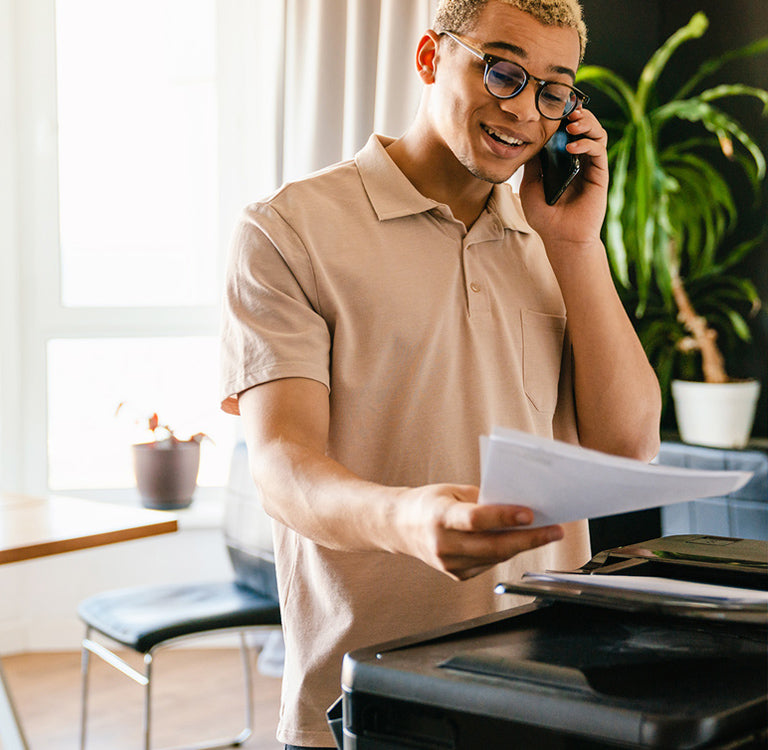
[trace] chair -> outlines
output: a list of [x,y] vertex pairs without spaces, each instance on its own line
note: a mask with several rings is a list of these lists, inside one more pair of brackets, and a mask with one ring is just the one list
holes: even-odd
[[[230,469],[224,536],[235,578],[228,581],[143,586],[102,592],[82,601],[77,613],[86,626],[82,647],[82,679],[81,750],[86,747],[90,655],[94,654],[144,687],[144,705],[143,730],[145,750],[151,748],[152,676],[154,657],[160,649],[174,646],[187,639],[227,633],[239,635],[245,687],[245,727],[235,738],[214,740],[195,746],[200,750],[242,745],[252,733],[253,706],[249,647],[245,636],[255,628],[278,627],[281,623],[269,521],[258,500],[247,470],[246,446],[242,443],[235,448]],[[135,669],[112,650],[115,643],[143,655],[144,673]]]

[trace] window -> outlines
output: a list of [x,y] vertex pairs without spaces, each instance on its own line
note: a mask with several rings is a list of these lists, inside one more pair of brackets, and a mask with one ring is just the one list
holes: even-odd
[[100,0],[22,0],[13,2],[14,76],[19,98],[6,91],[4,101],[16,108],[19,183],[18,254],[18,299],[0,301],[0,310],[5,316],[3,350],[19,354],[0,371],[3,455],[0,462],[3,485],[33,493],[133,486],[130,444],[147,438],[130,420],[114,417],[118,402],[127,401],[140,413],[158,412],[183,438],[200,431],[210,436],[201,453],[200,485],[224,485],[239,423],[218,408],[218,307],[229,226],[222,230],[219,188],[217,52],[217,0],[139,0],[128,5]]
[[[152,439],[145,425],[136,421],[157,411],[162,423],[169,425],[181,440],[199,432],[209,433],[215,442],[204,441],[201,452],[200,485],[224,485],[232,447],[230,433],[235,420],[219,410],[217,394],[218,369],[217,364],[218,338],[189,336],[168,338],[118,338],[56,339],[49,341],[47,349],[48,377],[48,437],[49,487],[55,491],[76,488],[131,487],[134,483],[129,445]],[[125,402],[125,408],[115,415],[119,402]]]
[[215,0],[137,0],[129,4],[91,0],[56,0],[56,24],[60,243],[62,304],[69,306],[160,306],[216,304],[216,219],[217,205]]
[[222,484],[240,422],[218,411],[217,363],[220,298],[225,258],[235,220],[244,205],[274,190],[287,175],[304,174],[350,155],[365,143],[371,128],[392,135],[406,130],[422,89],[408,57],[402,55],[403,39],[417,40],[434,12],[434,0],[414,0],[405,4],[359,0],[336,3],[205,0],[0,0],[0,187],[0,442],[0,484],[32,494],[130,484],[127,456],[134,434],[113,418],[116,403],[127,400],[146,413],[157,412],[180,433],[204,431],[216,442],[203,447],[200,479],[203,484]]
[[[183,438],[200,431],[211,435],[217,447],[202,450],[200,484],[225,484],[234,423],[217,409],[217,337],[193,335],[195,325],[183,325],[183,308],[197,308],[197,317],[209,320],[202,332],[215,331],[215,308],[219,291],[217,238],[216,0],[138,0],[128,5],[100,0],[56,0],[56,50],[60,305],[81,311],[90,324],[88,337],[50,338],[47,342],[48,486],[55,490],[133,485],[128,444],[148,437],[134,425],[125,425],[115,418],[116,404],[127,400],[139,414],[157,411]],[[124,336],[114,336],[116,325],[123,327]],[[121,320],[109,311],[122,307]],[[154,321],[148,323],[146,313],[151,310]]]

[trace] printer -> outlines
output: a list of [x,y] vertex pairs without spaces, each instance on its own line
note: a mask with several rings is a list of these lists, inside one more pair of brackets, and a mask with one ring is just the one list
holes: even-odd
[[685,534],[602,551],[576,572],[534,574],[516,582],[498,582],[497,594],[530,594],[531,603],[431,632],[346,653],[342,671],[342,697],[329,710],[329,721],[341,750],[496,750],[500,748],[598,750],[605,748],[712,748],[738,750],[768,747],[768,546],[767,541]]

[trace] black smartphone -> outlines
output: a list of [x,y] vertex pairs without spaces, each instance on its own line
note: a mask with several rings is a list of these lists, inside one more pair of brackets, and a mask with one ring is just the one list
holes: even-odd
[[566,130],[569,121],[564,119],[557,130],[549,140],[540,153],[540,158],[546,204],[552,205],[557,201],[580,170],[580,162],[578,156],[570,154],[566,149],[566,144],[578,138],[569,134]]

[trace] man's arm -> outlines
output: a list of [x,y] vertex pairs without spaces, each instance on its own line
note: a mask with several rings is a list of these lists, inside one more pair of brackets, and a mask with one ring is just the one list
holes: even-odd
[[561,538],[564,532],[559,525],[534,529],[516,528],[532,522],[531,510],[514,505],[477,505],[478,487],[442,484],[419,487],[389,487],[365,481],[326,455],[329,415],[328,390],[315,380],[289,378],[258,385],[239,395],[239,406],[249,450],[251,472],[268,514],[314,542],[333,549],[351,551],[379,550],[409,555],[456,579],[467,579],[521,552]]
[[605,212],[608,183],[607,135],[594,116],[586,110],[578,110],[571,118],[569,132],[586,136],[570,145],[568,150],[582,155],[583,172],[552,208],[545,204],[538,176],[538,162],[526,166],[521,195],[527,219],[541,236],[564,298],[574,357],[574,382],[579,439],[582,446],[648,461],[658,453],[661,399],[658,382],[616,291],[600,233]]
[[648,461],[657,454],[659,447],[660,396],[658,382],[615,291],[601,243],[590,252],[578,252],[566,247],[560,255],[557,273],[559,278],[567,279],[561,286],[566,304],[569,329],[573,348],[576,409],[580,443],[586,447]]

